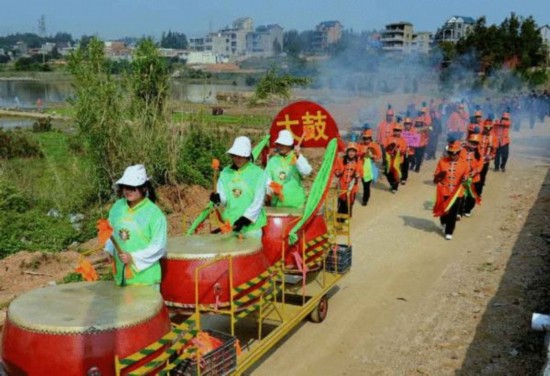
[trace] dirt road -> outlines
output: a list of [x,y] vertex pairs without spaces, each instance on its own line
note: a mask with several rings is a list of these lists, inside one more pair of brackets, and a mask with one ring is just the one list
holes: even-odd
[[[394,195],[389,192],[385,180],[374,189],[368,208],[356,206],[353,221],[353,270],[330,299],[329,315],[323,324],[304,323],[251,372],[255,375],[422,375],[535,374],[542,365],[542,336],[529,331],[530,315],[533,309],[550,309],[550,297],[546,292],[550,284],[547,271],[550,235],[547,216],[550,200],[550,179],[547,175],[550,165],[550,122],[544,126],[514,134],[507,173],[490,171],[482,206],[475,209],[473,216],[459,221],[453,241],[445,241],[430,211],[434,195],[434,186],[430,183],[436,161],[427,161],[419,174],[412,173],[407,184]],[[538,198],[536,209],[530,210]]]

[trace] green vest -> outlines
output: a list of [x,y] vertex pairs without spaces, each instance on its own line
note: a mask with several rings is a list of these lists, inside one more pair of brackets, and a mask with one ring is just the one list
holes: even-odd
[[[123,251],[130,253],[142,250],[150,245],[151,241],[154,237],[162,242],[166,243],[167,231],[166,218],[160,209],[151,201],[147,197],[131,209],[125,199],[120,199],[115,202],[109,213],[109,221],[113,229],[113,236]],[[161,270],[160,263],[157,261],[146,269],[138,271],[135,267],[125,266],[131,269],[133,277],[126,280],[127,285],[133,285],[137,284],[146,285],[150,285],[160,283],[161,279]],[[118,285],[121,285],[122,277],[123,264],[119,259],[115,249],[114,256],[116,267],[115,280]]]
[[[265,172],[259,167],[248,161],[244,166],[237,170],[232,169],[229,165],[222,170],[219,178],[223,186],[226,199],[226,204],[222,215],[223,221],[229,221],[232,226],[238,218],[244,215],[245,211],[252,203],[258,189],[262,189],[265,185]],[[243,228],[242,232],[245,233],[250,231],[259,230],[268,223],[264,208],[262,208],[261,213],[255,222]]]
[[302,185],[302,177],[295,164],[292,164],[294,153],[292,152],[285,156],[277,154],[270,158],[267,164],[266,169],[267,176],[273,181],[282,185],[283,201],[280,201],[274,194],[271,201],[272,206],[281,207],[286,207],[301,208],[305,205],[306,199],[305,191]]

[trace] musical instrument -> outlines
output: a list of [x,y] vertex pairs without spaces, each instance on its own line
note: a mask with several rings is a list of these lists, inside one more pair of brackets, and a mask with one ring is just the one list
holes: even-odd
[[[168,239],[167,252],[167,257],[161,260],[163,279],[161,285],[161,292],[168,306],[184,308],[192,308],[196,307],[195,290],[195,270],[200,267],[198,283],[198,289],[199,305],[205,305],[211,307],[227,307],[230,303],[230,268],[232,273],[232,287],[237,287],[244,283],[249,281],[268,269],[268,262],[262,250],[261,238],[240,238],[232,234],[213,235],[207,234],[205,235],[181,236]],[[258,286],[250,286],[252,290]]]
[[[289,245],[287,237],[289,232],[299,220],[303,213],[303,209],[280,207],[266,207],[266,211],[268,223],[264,230],[264,234],[262,240],[265,254],[271,266],[283,257],[283,247],[284,245],[285,267],[291,270],[300,268],[298,260],[302,259],[302,235],[297,244]],[[315,264],[320,265],[322,254],[322,247],[328,246],[328,232],[325,220],[322,214],[318,213],[304,227],[305,247],[305,263],[310,265]],[[318,268],[307,268],[311,270],[315,270]]]
[[19,375],[88,375],[92,374],[115,375],[114,356],[118,355],[124,357],[132,354],[154,342],[170,331],[170,321],[160,293],[152,286],[129,286],[121,288],[109,281],[82,282],[35,289],[16,298],[9,306],[2,339],[2,359],[7,372],[10,376]]

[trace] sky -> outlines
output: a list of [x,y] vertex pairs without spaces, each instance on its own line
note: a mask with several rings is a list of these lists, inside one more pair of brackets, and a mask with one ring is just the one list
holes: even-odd
[[252,17],[255,25],[278,24],[286,30],[295,29],[299,31],[314,29],[320,21],[338,20],[347,28],[355,31],[383,29],[385,24],[400,21],[407,21],[413,23],[415,31],[435,31],[450,17],[454,15],[477,17],[485,16],[489,24],[499,24],[512,12],[525,17],[532,15],[539,26],[550,24],[550,0],[317,0],[106,0],[0,0],[3,16],[0,22],[0,35],[18,32],[38,32],[38,18],[45,15],[47,34],[53,34],[62,31],[71,33],[75,37],[94,34],[103,39],[113,39],[128,36],[139,37],[144,35],[159,38],[162,32],[171,30],[185,33],[189,37],[200,36],[231,24],[234,19],[245,16]]

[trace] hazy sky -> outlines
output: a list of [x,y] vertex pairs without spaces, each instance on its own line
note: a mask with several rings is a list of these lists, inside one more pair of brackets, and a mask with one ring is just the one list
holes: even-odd
[[127,36],[152,35],[156,37],[168,29],[183,32],[188,36],[199,36],[209,31],[213,31],[230,24],[235,18],[249,16],[253,18],[255,26],[266,24],[277,23],[287,30],[292,29],[302,30],[313,29],[316,24],[325,20],[338,20],[347,28],[352,28],[356,31],[382,29],[387,22],[408,21],[414,24],[416,31],[434,31],[448,18],[454,14],[477,18],[484,15],[489,23],[499,23],[512,12],[522,16],[533,15],[539,26],[550,24],[550,0],[339,0],[119,0],[0,0],[2,19],[0,23],[0,35],[28,31],[36,32],[39,17],[45,14],[47,33],[66,31],[79,38],[82,34],[96,34],[105,39]]

